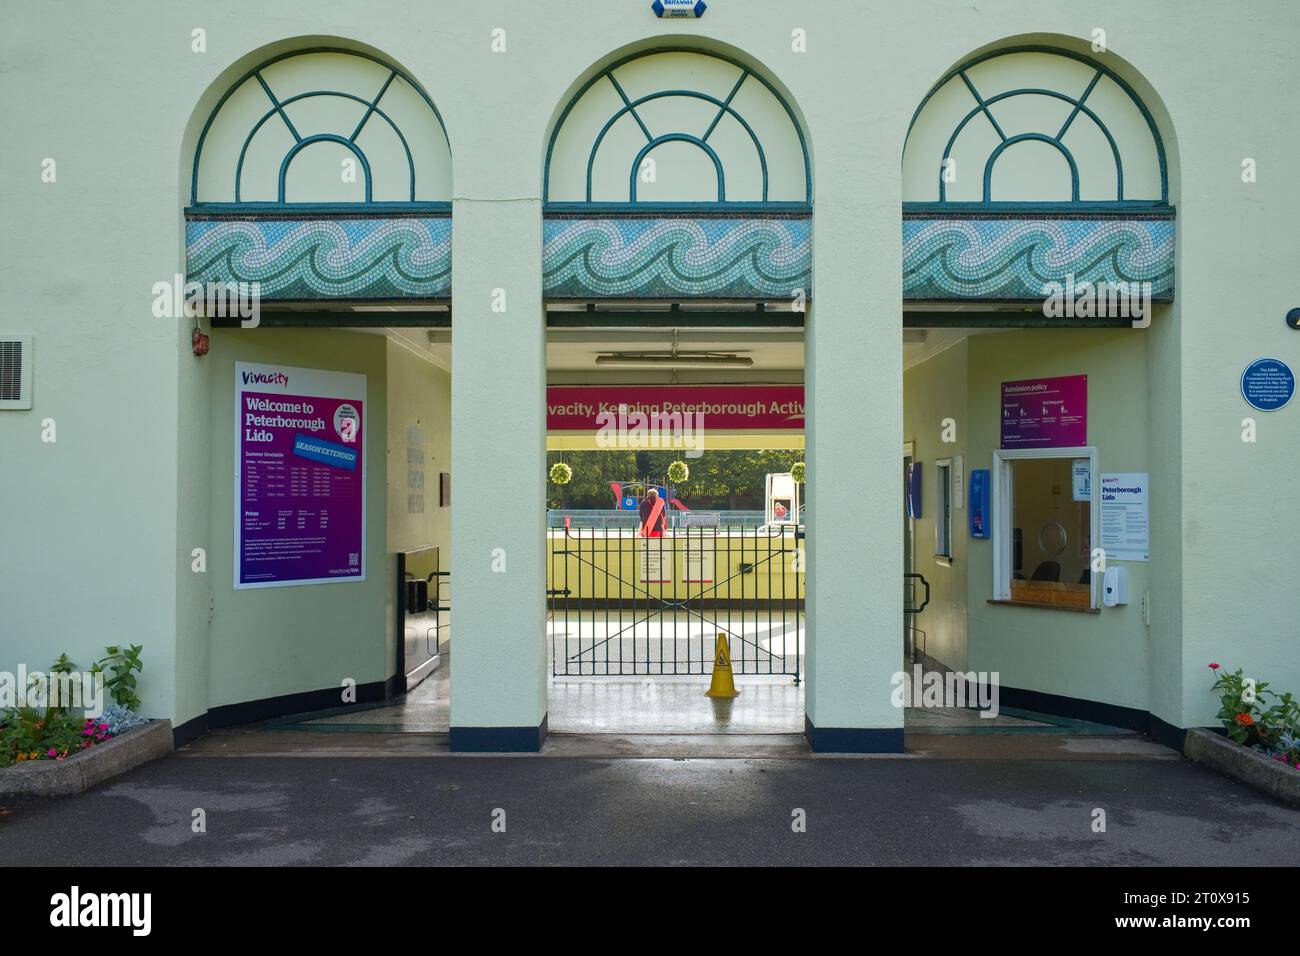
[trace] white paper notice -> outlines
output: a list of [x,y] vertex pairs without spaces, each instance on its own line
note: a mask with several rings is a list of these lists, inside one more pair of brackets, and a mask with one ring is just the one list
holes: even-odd
[[660,537],[649,537],[642,540],[640,552],[640,567],[639,582],[644,583],[665,584],[672,580],[666,574],[672,570],[673,542]]
[[685,549],[682,553],[682,579],[684,583],[707,584],[714,584],[714,570],[713,553],[705,544],[703,539],[693,542],[688,539]]
[[1101,475],[1101,545],[1107,559],[1138,561],[1149,561],[1149,473],[1111,473]]
[[1082,501],[1089,501],[1091,497],[1091,460],[1086,459],[1077,459],[1072,462],[1072,500],[1077,502]]

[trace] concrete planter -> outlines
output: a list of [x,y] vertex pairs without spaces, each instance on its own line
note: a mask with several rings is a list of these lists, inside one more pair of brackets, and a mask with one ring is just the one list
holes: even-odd
[[105,780],[170,753],[174,747],[170,720],[152,720],[146,725],[132,729],[120,736],[60,761],[44,760],[20,763],[0,771],[0,797],[31,796],[66,796],[80,793]]
[[1208,729],[1194,728],[1188,731],[1184,745],[1184,755],[1195,761],[1203,763],[1281,802],[1294,807],[1300,807],[1300,772]]

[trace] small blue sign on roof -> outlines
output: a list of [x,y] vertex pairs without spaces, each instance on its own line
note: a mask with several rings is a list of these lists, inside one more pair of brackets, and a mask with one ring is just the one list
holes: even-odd
[[662,18],[701,18],[708,7],[703,0],[654,0],[651,6],[656,16]]
[[1294,395],[1296,384],[1295,374],[1287,364],[1276,358],[1261,358],[1251,363],[1243,372],[1241,378],[1241,391],[1248,404],[1260,411],[1275,411],[1287,405]]

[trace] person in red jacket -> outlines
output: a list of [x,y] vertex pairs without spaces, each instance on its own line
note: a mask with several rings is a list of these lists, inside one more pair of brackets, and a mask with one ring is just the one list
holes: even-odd
[[657,489],[651,488],[638,507],[641,526],[641,535],[645,537],[661,537],[666,527],[666,510],[659,498]]

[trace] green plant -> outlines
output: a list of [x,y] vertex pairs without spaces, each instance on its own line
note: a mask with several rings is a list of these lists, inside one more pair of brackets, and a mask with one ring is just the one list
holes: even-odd
[[670,483],[674,485],[679,485],[685,483],[689,478],[689,466],[683,461],[674,461],[668,466],[667,473],[667,478]]
[[1250,744],[1262,741],[1268,734],[1262,723],[1262,697],[1268,683],[1258,683],[1245,676],[1241,668],[1232,673],[1222,672],[1218,663],[1210,663],[1210,668],[1215,672],[1216,680],[1211,690],[1219,693],[1221,703],[1220,710],[1216,716],[1223,724],[1228,736],[1239,744]]
[[568,484],[574,475],[571,467],[565,463],[561,462],[557,462],[550,468],[549,475],[550,481],[554,484],[562,486]]
[[796,463],[791,467],[790,471],[793,478],[797,483],[801,484],[805,483],[806,477],[806,467],[805,463],[801,461]]
[[[1269,684],[1246,677],[1240,668],[1231,673],[1223,672],[1219,664],[1212,662],[1209,666],[1216,678],[1212,689],[1219,693],[1221,704],[1217,717],[1222,723],[1229,738],[1240,744],[1257,748],[1278,760],[1300,769],[1300,703],[1289,693],[1276,694],[1268,690]],[[1266,705],[1266,698],[1272,698],[1272,705]]]
[[[70,660],[65,652],[50,666],[48,677],[43,686],[40,678],[34,674],[30,675],[27,689],[29,702],[45,696],[44,711],[41,719],[47,723],[56,715],[67,713],[67,702],[54,703],[55,698],[52,692],[52,685],[58,675],[71,674],[77,670],[77,664]],[[35,713],[36,708],[29,708]]]
[[136,692],[137,681],[135,673],[142,670],[143,664],[140,657],[143,645],[131,645],[125,649],[116,645],[111,645],[106,648],[107,654],[92,667],[92,672],[106,672],[105,684],[115,702],[138,711],[142,702]]
[[77,718],[61,712],[48,713],[36,708],[25,707],[12,709],[0,727],[0,767],[35,760],[61,760],[77,752],[107,741],[113,737],[106,723],[86,718]]

